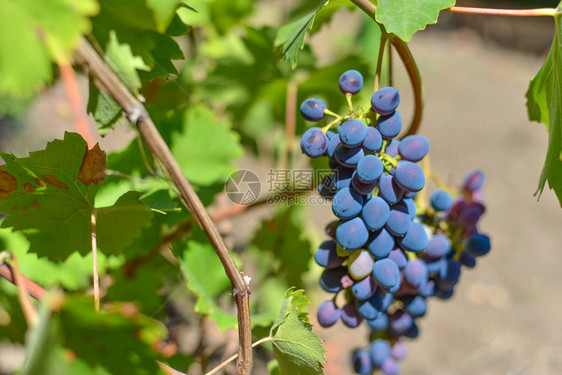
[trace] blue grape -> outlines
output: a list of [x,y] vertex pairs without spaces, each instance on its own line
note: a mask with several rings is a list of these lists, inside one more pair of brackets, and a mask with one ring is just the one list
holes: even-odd
[[393,236],[384,228],[380,230],[375,232],[371,235],[366,247],[376,259],[381,259],[386,258],[395,246],[395,240]]
[[386,259],[377,260],[374,264],[373,269],[373,277],[378,285],[385,289],[392,288],[400,282],[400,272],[397,265],[390,259],[386,258]]
[[374,366],[379,367],[390,357],[391,350],[388,341],[381,339],[377,339],[372,341],[370,345],[370,353],[372,362]]
[[450,209],[452,205],[452,199],[449,193],[441,189],[437,189],[431,194],[430,202],[433,208],[437,211],[446,211]]
[[374,331],[380,331],[385,329],[388,327],[388,323],[389,319],[388,314],[384,312],[381,312],[376,318],[367,320],[367,325]]
[[444,277],[438,279],[438,284],[440,289],[452,289],[458,282],[460,277],[461,271],[461,264],[457,261],[452,259],[448,259],[447,264],[446,271]]
[[326,154],[327,154],[329,158],[334,158],[334,154],[337,147],[341,144],[341,140],[338,134],[335,134],[335,135],[330,138],[329,138],[326,150]]
[[400,93],[396,88],[392,87],[385,87],[380,89],[373,94],[371,98],[371,106],[374,111],[381,115],[389,115],[396,109],[399,104],[400,100]]
[[302,117],[309,121],[316,122],[322,120],[324,117],[324,109],[328,109],[326,105],[321,99],[314,98],[310,98],[305,100],[300,106],[300,110]]
[[378,183],[380,196],[389,204],[395,204],[403,197],[404,191],[396,182],[393,176],[385,174],[383,174],[380,178]]
[[327,292],[332,293],[336,293],[343,289],[342,279],[347,276],[347,267],[338,267],[333,269],[325,269],[320,278],[320,284],[323,289]]
[[404,270],[404,277],[407,282],[413,286],[417,287],[423,282],[427,281],[428,273],[425,263],[422,260],[416,259],[409,261]]
[[341,221],[338,220],[334,220],[326,225],[325,229],[325,233],[334,240],[336,237],[336,230]]
[[336,232],[336,238],[338,242],[344,249],[351,250],[355,250],[360,248],[366,243],[369,238],[369,233],[362,219],[357,217],[350,220],[343,222],[337,227]]
[[361,182],[358,177],[356,173],[354,173],[351,181],[351,185],[356,192],[362,195],[367,195],[371,193],[376,186],[377,184],[376,182],[368,183]]
[[395,343],[392,347],[391,352],[391,356],[395,359],[399,361],[404,359],[407,355],[407,349],[406,345],[402,342],[401,343],[400,341]]
[[403,159],[413,162],[417,162],[421,160],[426,156],[429,151],[430,145],[429,140],[425,137],[421,135],[411,135],[402,139],[400,144],[398,148],[399,153]]
[[450,239],[446,236],[441,234],[435,234],[429,241],[427,246],[425,250],[425,255],[426,255],[432,258],[439,258],[449,253],[451,249],[451,243]]
[[319,265],[326,268],[335,268],[340,266],[344,262],[346,258],[338,256],[336,248],[338,246],[334,240],[330,240],[322,243],[315,253],[315,260],[317,263]]
[[354,173],[353,169],[340,166],[339,166],[335,169],[334,173],[335,183],[335,191],[340,190],[344,188],[348,188],[351,187],[351,183],[353,174]]
[[371,297],[375,293],[376,289],[376,285],[374,281],[370,275],[365,278],[353,284],[351,291],[354,297],[358,300],[365,300]]
[[395,171],[394,179],[398,185],[403,189],[409,191],[416,192],[422,190],[425,185],[425,177],[421,168],[417,165],[411,162],[405,161],[401,161]]
[[428,237],[426,232],[422,225],[416,222],[412,222],[408,231],[403,238],[399,239],[398,242],[401,248],[407,251],[411,251],[417,253],[423,251],[427,247],[428,241]]
[[472,268],[476,266],[476,259],[472,256],[467,253],[468,252],[463,252],[459,260],[462,265],[469,268]]
[[322,181],[318,184],[317,189],[319,195],[325,198],[332,199],[336,191],[333,185],[333,176],[325,176]]
[[422,297],[429,297],[434,295],[435,289],[435,282],[432,280],[430,280],[426,282],[421,284],[418,288],[418,291]]
[[380,369],[382,374],[385,375],[399,375],[401,372],[401,368],[399,364],[392,358],[388,358],[381,366]]
[[329,140],[336,135],[337,135],[337,133],[331,130],[328,130],[326,133],[326,135]]
[[363,349],[357,349],[352,354],[351,361],[353,365],[355,372],[361,375],[370,375],[373,371],[373,365],[370,357],[369,352]]
[[357,309],[361,315],[366,319],[371,320],[377,318],[382,312],[386,311],[392,302],[394,296],[390,293],[386,293],[382,291],[378,290],[371,297],[364,301],[357,301],[356,303]]
[[427,303],[424,297],[420,296],[415,296],[405,301],[405,306],[406,310],[411,316],[416,317],[421,317],[425,315],[427,310]]
[[440,289],[436,291],[434,295],[438,298],[441,299],[450,299],[454,294],[454,290],[452,289]]
[[443,275],[443,278],[446,272],[447,268],[447,259],[445,258],[439,258],[439,259],[432,261],[430,261],[426,262],[426,267],[429,275],[430,274],[436,274]]
[[417,338],[419,335],[419,329],[416,323],[414,322],[413,322],[409,329],[405,332],[404,331],[404,336],[413,339]]
[[362,89],[363,85],[363,78],[360,72],[356,70],[348,70],[341,75],[339,79],[339,87],[342,93],[346,94],[348,93],[354,95],[358,93]]
[[355,168],[357,164],[364,156],[364,152],[362,148],[358,147],[352,148],[348,148],[341,144],[336,147],[334,154],[334,158],[343,166],[350,168]]
[[480,189],[483,185],[485,180],[485,176],[483,172],[479,170],[473,170],[466,174],[464,178],[462,189],[469,192],[473,192]]
[[491,246],[489,237],[483,234],[478,234],[478,233],[470,236],[466,241],[465,252],[474,257],[482,256],[487,254],[490,250]]
[[411,220],[408,210],[408,208],[405,203],[399,202],[391,208],[387,222],[385,226],[388,231],[392,234],[396,236],[400,236],[405,234],[408,230],[410,226]]
[[406,267],[406,266],[408,262],[407,258],[403,251],[400,249],[393,249],[388,256],[388,258],[394,261],[397,265],[400,270]]
[[332,326],[339,320],[341,316],[341,312],[338,308],[333,301],[325,301],[318,307],[317,314],[317,318],[320,325],[325,328]]
[[358,280],[364,279],[366,277],[371,273],[374,261],[368,251],[362,250],[358,250],[349,256],[347,263],[348,265],[348,273],[353,279]]
[[326,153],[328,142],[326,135],[318,127],[314,127],[307,130],[303,135],[301,141],[301,148],[303,152],[311,158],[315,158],[323,155]]
[[406,196],[407,197],[403,197],[403,201],[405,205],[406,204],[409,215],[412,221],[413,220],[414,220],[417,214],[416,204],[415,203],[414,199]]
[[367,134],[367,128],[363,122],[359,120],[355,119],[350,119],[341,124],[338,128],[338,133],[342,144],[350,148],[356,147],[362,144]]
[[379,179],[383,172],[384,168],[382,161],[378,157],[374,155],[366,155],[358,162],[356,170],[357,176],[361,182],[368,183],[374,182]]
[[343,323],[347,326],[351,328],[355,328],[359,326],[363,319],[359,313],[354,303],[347,303],[341,310],[341,319]]
[[372,153],[380,150],[382,146],[383,141],[382,137],[380,133],[376,128],[370,126],[367,127],[367,131],[365,139],[363,142],[362,147],[366,152]]
[[390,141],[385,150],[385,153],[392,157],[395,157],[397,154],[398,156],[398,149],[401,142],[399,141],[401,140],[394,139]]
[[365,224],[368,229],[373,230],[379,230],[384,226],[388,219],[390,212],[390,208],[388,204],[381,198],[377,196],[373,196],[365,203],[362,209],[362,217]]
[[343,188],[336,193],[333,198],[332,203],[332,211],[338,218],[343,219],[350,219],[359,215],[363,207],[364,201],[364,197],[356,192],[352,189],[348,188]]
[[397,136],[400,132],[402,128],[402,117],[398,111],[393,111],[395,112],[386,116],[382,116],[376,121],[377,127],[381,135],[385,139],[391,139]]

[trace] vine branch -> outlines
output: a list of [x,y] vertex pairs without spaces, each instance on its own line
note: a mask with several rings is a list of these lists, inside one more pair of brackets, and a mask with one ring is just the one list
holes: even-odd
[[465,7],[454,6],[443,11],[455,13],[473,14],[482,15],[490,15],[513,16],[520,16],[524,17],[533,16],[555,16],[557,10],[553,8],[520,9],[499,9],[487,8]]
[[220,259],[233,287],[233,292],[236,302],[239,327],[239,356],[237,364],[237,375],[244,375],[249,374],[253,366],[249,300],[250,288],[231,256],[229,251],[216,226],[207,212],[201,201],[170,151],[143,104],[130,92],[113,71],[111,71],[87,41],[83,39],[81,44],[75,52],[77,58],[88,67],[96,85],[114,99],[123,110],[130,121],[135,124],[144,141],[153,155],[161,162],[179,193],[183,204],[190,210],[196,220],[205,232]]

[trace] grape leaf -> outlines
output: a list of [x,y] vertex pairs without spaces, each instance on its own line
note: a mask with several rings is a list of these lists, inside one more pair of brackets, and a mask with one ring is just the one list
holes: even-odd
[[562,14],[562,1],[557,8],[555,16],[555,33],[553,43],[549,54],[542,68],[531,81],[526,95],[529,120],[545,123],[549,135],[548,148],[545,161],[536,194],[540,197],[548,180],[549,188],[553,190],[562,206],[562,28],[560,21]]
[[387,31],[394,34],[404,41],[408,43],[417,31],[425,29],[426,25],[436,23],[438,18],[439,12],[454,5],[456,0],[405,0],[401,1],[389,0],[378,0],[375,14],[377,22],[382,23],[385,27]]
[[78,2],[70,0],[30,0],[26,1],[0,0],[0,93],[6,93],[17,96],[29,96],[37,89],[52,79],[51,60],[63,61],[70,50],[77,45],[83,33],[88,33],[91,27],[88,16],[95,14],[99,8],[95,0],[86,0]]
[[210,185],[217,182],[223,184],[227,177],[237,169],[230,163],[243,155],[243,150],[240,145],[238,135],[230,130],[229,126],[219,122],[210,110],[202,106],[186,109],[183,120],[184,127],[183,131],[172,135],[171,149],[187,178],[193,183],[199,185]]
[[[30,251],[53,260],[63,260],[76,251],[84,256],[91,251],[91,217],[95,210],[94,201],[105,171],[105,155],[97,146],[88,151],[86,143],[79,134],[66,132],[63,140],[56,140],[48,144],[45,150],[33,152],[27,158],[18,158],[10,154],[0,154],[6,164],[0,168],[0,212],[9,215],[2,221],[2,227],[10,227],[25,234],[30,242]],[[152,217],[151,209],[138,201],[139,193],[129,192],[119,199],[114,206],[98,209],[98,223],[97,234],[100,251],[110,254],[118,254],[141,233],[143,227],[149,224]]]
[[274,357],[279,362],[279,375],[313,375],[324,374],[322,363],[326,361],[325,355],[326,351],[322,344],[322,340],[314,333],[306,315],[303,310],[309,303],[303,291],[290,289],[286,294],[286,298],[277,320],[273,325],[270,332],[272,340]]
[[290,64],[293,69],[297,67],[297,58],[299,51],[304,47],[304,40],[307,32],[312,28],[317,12],[329,2],[326,0],[319,5],[317,9],[307,14],[299,19],[281,27],[278,31],[275,41],[275,46],[281,49],[281,53]]
[[187,242],[185,249],[181,250],[181,247],[176,246],[175,252],[181,254],[182,264],[182,270],[185,276],[188,289],[197,295],[197,301],[195,305],[195,311],[208,316],[211,320],[215,321],[219,328],[222,330],[237,326],[237,318],[234,311],[227,311],[217,304],[217,299],[221,296],[226,296],[230,297],[228,302],[232,304],[231,292],[232,288],[231,284],[225,273],[221,262],[203,233],[201,229],[196,229],[191,237]]
[[162,33],[166,31],[174,16],[177,9],[182,2],[181,0],[147,0],[147,5],[152,9],[154,14],[154,18],[158,31]]

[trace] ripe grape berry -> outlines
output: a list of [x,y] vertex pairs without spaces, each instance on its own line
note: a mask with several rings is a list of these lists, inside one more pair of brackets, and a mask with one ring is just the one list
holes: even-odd
[[[490,238],[478,230],[478,223],[485,210],[481,191],[485,174],[477,170],[469,172],[458,190],[453,188],[437,189],[430,195],[430,205],[419,201],[423,196],[416,194],[427,186],[424,171],[417,164],[429,153],[430,143],[426,136],[410,135],[401,140],[396,139],[402,128],[402,118],[396,109],[401,99],[398,89],[385,86],[371,96],[371,112],[369,116],[359,110],[335,121],[337,129],[312,127],[303,134],[300,148],[311,158],[327,156],[333,172],[319,183],[318,192],[331,201],[333,214],[338,218],[327,225],[326,232],[331,238],[320,245],[315,255],[316,264],[324,268],[319,284],[326,292],[335,294],[333,298],[321,304],[317,311],[318,323],[324,327],[334,326],[339,320],[349,328],[359,327],[364,320],[371,331],[370,344],[353,352],[351,362],[356,373],[368,375],[376,371],[386,375],[398,375],[401,370],[400,363],[407,355],[404,339],[419,336],[418,320],[428,312],[427,298],[451,299],[464,267],[474,268],[478,259],[491,250]],[[340,76],[339,87],[349,100],[364,86],[360,72],[349,70]],[[307,99],[301,106],[301,115],[310,122],[324,119],[325,103],[318,99]]]

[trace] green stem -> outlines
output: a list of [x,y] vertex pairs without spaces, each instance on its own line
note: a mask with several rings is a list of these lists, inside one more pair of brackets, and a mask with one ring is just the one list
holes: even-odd
[[325,114],[335,117],[338,119],[341,117],[340,115],[328,109],[325,109],[323,110],[324,114]]
[[525,9],[500,9],[486,8],[466,7],[462,7],[454,6],[443,11],[457,13],[473,14],[482,15],[490,15],[513,16],[519,16],[523,17],[534,16],[556,16],[556,8],[547,8]]
[[346,99],[348,106],[348,107],[350,114],[354,112],[352,101],[352,94],[350,93],[346,93]]

